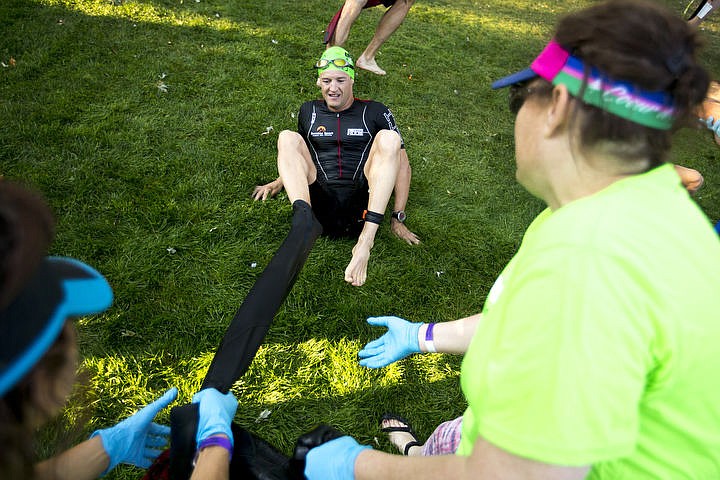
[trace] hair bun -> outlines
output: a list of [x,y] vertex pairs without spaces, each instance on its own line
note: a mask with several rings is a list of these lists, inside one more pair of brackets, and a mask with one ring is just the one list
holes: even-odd
[[51,212],[43,197],[33,191],[7,181],[1,181],[0,186],[0,309],[5,308],[16,296],[31,276],[45,255],[54,235],[54,220]]
[[668,70],[673,77],[675,79],[679,78],[689,67],[691,64],[688,57],[686,50],[682,49],[665,58],[665,65]]

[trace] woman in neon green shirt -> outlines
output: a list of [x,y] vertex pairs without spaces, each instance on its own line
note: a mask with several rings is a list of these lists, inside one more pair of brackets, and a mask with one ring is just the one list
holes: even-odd
[[720,362],[716,346],[720,340],[720,245],[709,221],[689,197],[667,158],[673,131],[694,119],[693,113],[704,97],[710,77],[696,61],[698,37],[685,21],[651,2],[612,0],[562,18],[553,38],[529,68],[494,83],[493,88],[510,87],[510,108],[517,116],[515,128],[517,181],[549,207],[530,225],[518,252],[498,278],[485,303],[482,315],[437,326],[429,337],[427,326],[387,320],[388,332],[361,352],[362,364],[377,368],[428,346],[440,352],[466,350],[460,381],[467,403],[457,455],[406,457],[377,452],[345,436],[310,450],[305,471],[307,479],[471,479],[637,479],[720,478],[720,385],[715,381]]

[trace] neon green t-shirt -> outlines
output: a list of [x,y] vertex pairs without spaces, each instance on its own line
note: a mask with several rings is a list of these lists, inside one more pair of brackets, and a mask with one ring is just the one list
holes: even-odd
[[477,331],[462,364],[461,384],[469,405],[465,413],[459,455],[469,455],[478,436],[512,453],[551,464],[593,465],[589,479],[708,479],[720,477],[720,242],[710,223],[684,190],[670,164],[644,174],[624,179],[591,196],[540,214],[528,229],[519,250],[490,290]]

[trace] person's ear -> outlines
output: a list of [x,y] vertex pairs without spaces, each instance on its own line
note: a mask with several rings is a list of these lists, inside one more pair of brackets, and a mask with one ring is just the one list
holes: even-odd
[[319,76],[316,81],[316,85],[319,87],[323,86],[321,84],[321,79]]
[[574,99],[569,93],[565,85],[559,84],[554,87],[548,107],[545,113],[545,132],[546,136],[552,136],[562,130],[566,126]]

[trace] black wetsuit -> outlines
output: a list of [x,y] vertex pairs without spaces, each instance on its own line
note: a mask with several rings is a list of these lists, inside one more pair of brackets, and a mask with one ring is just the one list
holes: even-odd
[[375,135],[381,130],[388,129],[400,133],[390,110],[384,105],[378,102],[355,99],[349,108],[340,112],[330,111],[323,100],[318,100],[307,102],[301,106],[298,121],[298,131],[305,141],[317,171],[317,180],[310,188],[313,209],[318,219],[323,225],[325,234],[333,236],[356,236],[362,228],[361,218],[363,210],[367,207],[368,195],[368,185],[363,171],[370,152]]

